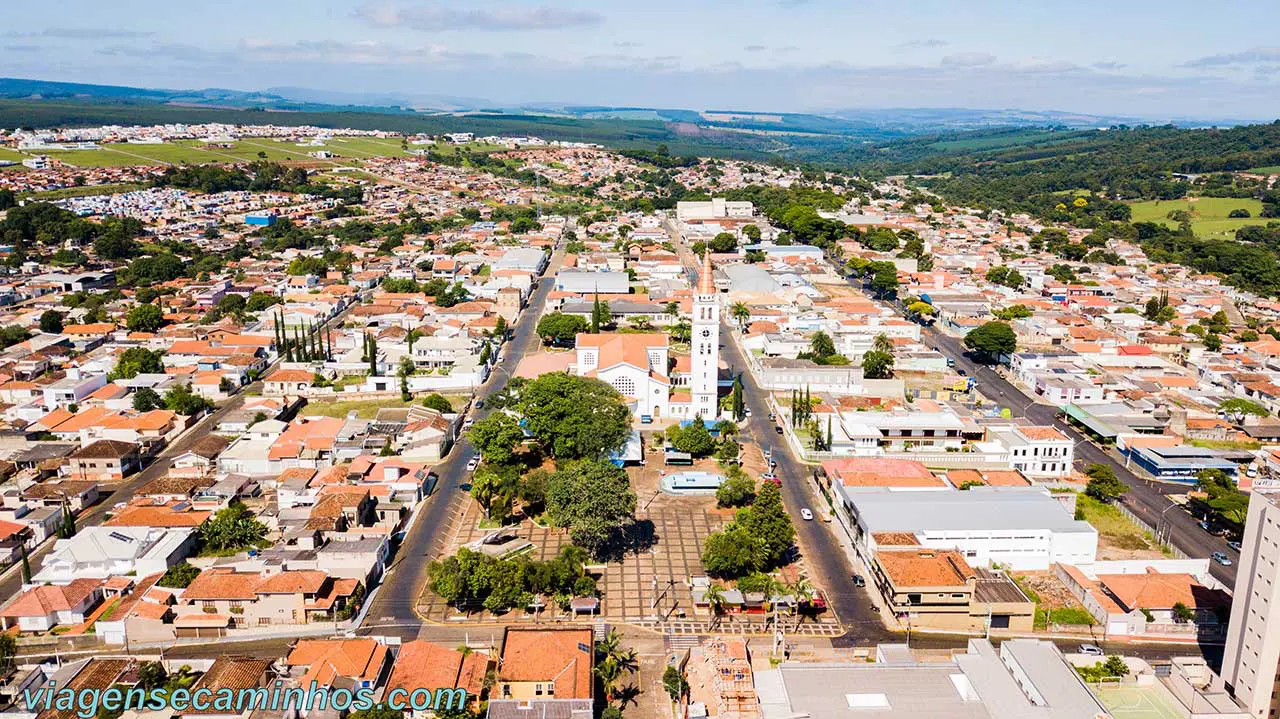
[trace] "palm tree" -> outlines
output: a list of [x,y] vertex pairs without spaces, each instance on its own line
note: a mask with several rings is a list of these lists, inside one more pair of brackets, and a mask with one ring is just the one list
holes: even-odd
[[672,300],[667,302],[664,307],[665,313],[673,319],[673,320],[678,319],[680,311],[680,304],[676,301]]
[[713,624],[718,625],[720,619],[724,610],[725,601],[724,588],[718,584],[711,584],[704,593],[704,598],[710,606],[713,612]]
[[621,644],[621,635],[612,630],[596,644],[597,663],[595,669],[597,675],[601,680],[606,697],[606,702],[611,701],[618,681],[624,673],[632,673],[638,670],[637,654],[634,649],[624,648]]
[[787,591],[794,597],[797,603],[797,618],[796,627],[798,628],[803,619],[803,612],[799,610],[800,605],[811,602],[817,591],[807,579],[801,578],[787,588]]
[[747,305],[742,302],[735,302],[730,309],[730,314],[738,323],[740,330],[744,328],[746,321],[750,318],[751,312]]
[[873,344],[873,350],[889,354],[892,354],[894,347],[892,340],[882,333],[875,336]]

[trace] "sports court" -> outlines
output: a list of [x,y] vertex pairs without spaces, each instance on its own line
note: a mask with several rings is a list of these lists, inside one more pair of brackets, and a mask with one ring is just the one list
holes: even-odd
[[1116,719],[1185,719],[1187,715],[1176,698],[1161,685],[1146,686],[1124,685],[1105,683],[1101,685],[1091,684],[1090,688],[1098,695],[1102,702]]

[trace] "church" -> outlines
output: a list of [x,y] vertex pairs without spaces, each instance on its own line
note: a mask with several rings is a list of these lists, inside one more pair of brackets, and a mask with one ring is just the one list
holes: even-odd
[[699,414],[705,419],[718,418],[718,382],[720,310],[708,254],[705,258],[693,304],[691,356],[687,391],[672,392],[673,381],[670,375],[671,360],[667,335],[660,333],[626,334],[577,334],[575,371],[578,375],[598,378],[618,390],[637,417],[690,419]]

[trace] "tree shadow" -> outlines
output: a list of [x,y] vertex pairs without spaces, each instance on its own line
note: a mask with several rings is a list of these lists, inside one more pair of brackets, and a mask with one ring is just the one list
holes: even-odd
[[638,705],[638,700],[642,692],[636,684],[630,684],[618,690],[615,695],[615,698],[618,702],[620,708],[625,708],[629,703],[633,705]]
[[599,558],[604,561],[621,561],[629,554],[637,554],[650,549],[656,545],[659,539],[654,523],[650,520],[646,519],[637,521],[625,527],[615,531],[606,545],[601,552]]

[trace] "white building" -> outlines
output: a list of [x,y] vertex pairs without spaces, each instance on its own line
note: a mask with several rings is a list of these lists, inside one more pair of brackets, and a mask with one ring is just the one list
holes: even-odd
[[1072,470],[1074,455],[1074,442],[1053,426],[1012,426],[1001,428],[991,428],[990,433],[993,438],[1009,448],[1012,467],[1030,477],[1043,478],[1057,478],[1069,476]]
[[94,526],[81,529],[74,537],[57,540],[51,553],[32,578],[31,585],[50,584],[66,585],[79,578],[101,578],[130,575],[142,577],[164,572],[187,556],[196,542],[193,528],[118,527]]
[[713,274],[709,251],[703,254],[703,262],[698,289],[693,302],[690,390],[692,397],[691,409],[693,414],[704,419],[714,419],[719,416],[718,381],[720,310],[718,296],[713,283]]
[[954,549],[962,553],[971,565],[984,566],[996,563],[1013,570],[1045,570],[1057,562],[1071,565],[1096,561],[1098,534],[1086,521],[1078,521],[1045,489],[1028,487],[978,487],[965,491],[929,492],[902,492],[882,488],[860,489],[837,485],[837,514],[862,556],[869,559],[876,551],[880,540],[890,536],[899,544],[903,534],[912,535],[922,548]]
[[679,221],[684,222],[695,220],[711,220],[731,218],[749,219],[754,216],[754,205],[748,201],[729,201],[723,198],[714,198],[709,201],[682,201],[677,203],[676,214]]
[[1280,621],[1280,545],[1280,511],[1276,495],[1255,494],[1251,496],[1240,555],[1222,667],[1222,677],[1229,692],[1255,717],[1274,716],[1278,708],[1275,689],[1280,671],[1280,633],[1270,627]]
[[576,371],[578,375],[597,378],[613,387],[621,394],[636,416],[665,417],[671,416],[668,337],[660,333],[630,334],[583,334],[576,337]]

